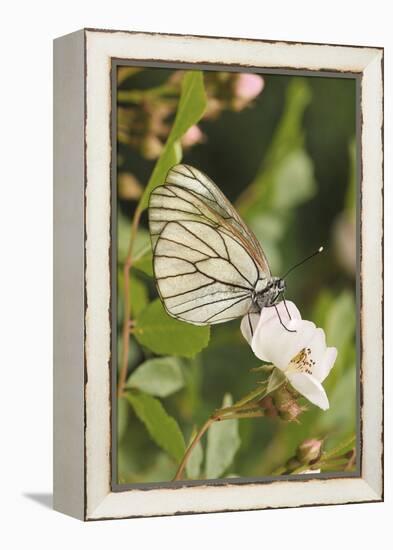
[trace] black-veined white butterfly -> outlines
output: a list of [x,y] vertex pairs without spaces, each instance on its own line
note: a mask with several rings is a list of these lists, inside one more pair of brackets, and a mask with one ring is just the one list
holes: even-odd
[[265,254],[255,236],[242,220],[226,197],[206,175],[191,166],[180,164],[173,167],[168,173],[164,185],[155,188],[150,195],[149,208],[149,224],[153,250],[153,267],[159,294],[166,310],[172,317],[197,325],[216,324],[261,311],[263,307],[274,306],[285,290],[285,279],[272,276]]

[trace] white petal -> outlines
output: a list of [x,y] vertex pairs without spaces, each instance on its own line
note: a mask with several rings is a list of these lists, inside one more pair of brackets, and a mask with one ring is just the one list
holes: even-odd
[[319,367],[319,379],[322,383],[328,375],[336,360],[337,356],[337,349],[333,347],[326,348],[326,350],[323,358]]
[[[264,307],[260,313],[251,313],[243,317],[240,328],[244,337],[251,346],[252,336],[256,332],[256,328],[259,322],[263,324],[273,319],[279,322],[279,319],[276,311],[274,307]],[[286,305],[288,309],[287,313],[284,303],[280,302],[277,306],[279,313],[285,325],[289,320],[288,313],[289,312],[291,319],[296,319],[300,320],[301,318],[300,312],[294,303],[290,301],[286,301]]]
[[299,393],[305,397],[312,403],[324,410],[329,409],[329,402],[325,391],[321,383],[312,376],[306,373],[294,373],[292,372],[288,374],[288,378],[291,384]]
[[249,313],[243,317],[240,327],[244,338],[246,339],[249,345],[251,345],[252,339],[259,321],[260,315],[259,313]]
[[310,357],[316,364],[312,367],[312,374],[317,380],[322,381],[322,372],[323,374],[322,365],[326,350],[326,340],[324,331],[320,328],[317,328],[313,336],[308,343],[307,346],[311,351]]
[[263,323],[259,322],[252,341],[252,348],[256,356],[261,359],[272,363],[281,370],[286,370],[290,362],[302,349],[306,347],[316,329],[314,323],[295,319],[290,321],[286,324],[286,328],[281,325],[277,315],[272,317],[269,321]]
[[[301,315],[298,309],[294,303],[286,300],[285,303],[282,301],[278,303],[276,307],[281,318],[284,324],[285,324],[290,320],[296,319],[301,320]],[[275,307],[264,307],[261,312],[260,317],[261,323],[267,322],[273,317],[279,319]],[[284,308],[286,304],[287,308]],[[289,311],[289,316],[287,315]]]

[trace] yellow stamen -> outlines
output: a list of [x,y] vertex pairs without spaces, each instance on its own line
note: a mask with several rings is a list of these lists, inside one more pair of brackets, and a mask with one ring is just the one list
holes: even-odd
[[285,372],[298,372],[303,373],[312,374],[312,370],[315,365],[315,361],[311,357],[311,348],[303,348],[290,362]]

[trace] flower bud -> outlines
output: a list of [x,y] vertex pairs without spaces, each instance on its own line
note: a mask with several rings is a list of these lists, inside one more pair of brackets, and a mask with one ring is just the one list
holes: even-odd
[[283,420],[290,422],[299,422],[298,418],[302,413],[305,409],[299,405],[296,401],[294,401],[289,405],[288,405],[286,409],[281,410],[279,413],[280,418]]
[[271,396],[266,396],[258,402],[258,404],[264,411],[266,417],[270,417],[273,418],[278,416],[278,412],[274,404],[273,400]]
[[298,448],[296,454],[297,459],[303,464],[309,464],[318,460],[321,455],[322,441],[315,439],[309,439],[301,443]]
[[204,118],[207,119],[214,119],[218,117],[223,109],[223,104],[221,101],[214,97],[208,97],[206,111],[205,109]]
[[124,172],[119,174],[118,179],[118,194],[121,199],[130,200],[138,200],[141,196],[143,192],[143,187],[135,176],[130,173]]
[[239,111],[243,109],[253,101],[261,92],[264,86],[264,81],[262,77],[255,74],[242,73],[238,74],[234,84],[234,97],[232,103],[232,107],[235,111]]
[[294,398],[291,392],[285,387],[281,387],[273,393],[273,401],[276,408],[281,419],[291,422],[292,421],[298,421],[298,418],[305,409],[304,407],[300,406]]
[[142,143],[141,148],[142,155],[147,159],[152,160],[159,157],[162,150],[163,146],[161,142],[158,138],[153,135],[147,135]]
[[192,125],[186,132],[183,136],[181,140],[182,145],[186,148],[195,145],[204,141],[204,135],[200,129],[197,125]]
[[235,85],[235,93],[237,97],[246,101],[251,101],[260,94],[263,89],[264,85],[264,79],[260,76],[255,74],[243,73],[239,73]]

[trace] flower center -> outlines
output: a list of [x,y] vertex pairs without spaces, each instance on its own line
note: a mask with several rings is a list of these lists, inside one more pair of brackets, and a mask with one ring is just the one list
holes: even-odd
[[285,372],[292,371],[303,373],[312,374],[312,370],[315,365],[315,361],[311,357],[311,348],[303,348],[290,362]]

